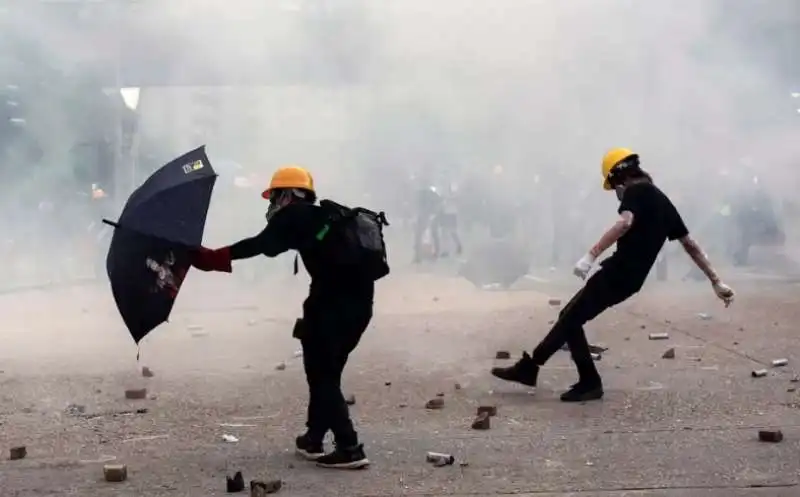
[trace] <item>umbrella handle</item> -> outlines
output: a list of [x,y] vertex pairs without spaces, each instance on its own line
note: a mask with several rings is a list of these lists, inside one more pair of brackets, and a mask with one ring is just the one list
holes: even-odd
[[102,219],[102,222],[115,228],[119,228],[121,227],[118,223],[111,221],[107,219]]

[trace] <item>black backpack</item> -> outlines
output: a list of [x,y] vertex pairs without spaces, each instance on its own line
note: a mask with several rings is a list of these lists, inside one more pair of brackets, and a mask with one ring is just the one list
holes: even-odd
[[329,220],[316,235],[317,240],[321,243],[334,272],[377,281],[390,273],[388,262],[385,242],[383,235],[383,226],[390,226],[383,212],[377,212],[361,207],[351,208],[329,200],[321,200],[319,205],[328,215]]

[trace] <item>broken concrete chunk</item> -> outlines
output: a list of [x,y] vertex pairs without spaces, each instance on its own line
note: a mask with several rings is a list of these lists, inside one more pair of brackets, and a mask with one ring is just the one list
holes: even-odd
[[489,430],[491,426],[490,415],[487,413],[482,413],[476,417],[471,426],[472,429],[477,430]]
[[675,350],[674,348],[670,348],[663,353],[662,358],[665,359],[675,359]]
[[712,316],[710,314],[704,313],[698,313],[697,316],[702,320],[708,320],[712,319]]
[[123,482],[127,480],[127,466],[123,464],[107,464],[103,466],[104,477],[107,482]]
[[10,449],[9,459],[13,461],[13,460],[17,460],[24,459],[27,455],[27,450],[25,446],[17,446],[19,447],[14,447]]
[[245,489],[245,484],[241,470],[235,473],[233,478],[226,476],[226,491],[229,493],[236,493],[241,492]]
[[154,376],[154,374],[151,369],[145,366],[143,366],[141,372],[142,376],[146,378],[150,378]]
[[496,354],[496,359],[501,360],[507,360],[511,358],[510,352],[506,351],[497,351]]
[[431,399],[425,404],[425,408],[431,410],[438,410],[443,408],[444,406],[444,399],[441,397],[438,397]]
[[780,367],[788,365],[788,360],[786,359],[776,359],[771,362],[771,363],[773,367]]
[[555,298],[550,298],[548,301],[548,305],[553,306],[560,306],[561,304],[561,299]]
[[477,408],[477,414],[475,415],[479,416],[483,414],[487,414],[488,416],[493,417],[497,415],[497,407],[493,405],[482,405]]
[[282,480],[276,480],[263,481],[259,480],[252,480],[250,483],[250,489],[251,497],[263,497],[266,495],[278,492],[282,487]]
[[439,392],[435,395],[438,397],[443,397],[445,396],[444,392]]
[[758,436],[759,434],[759,440],[763,442],[778,443],[783,441],[783,433],[779,430],[760,430]]
[[438,467],[450,465],[454,464],[455,459],[452,455],[443,453],[431,452],[426,453],[426,461]]
[[125,398],[129,400],[141,400],[147,398],[147,391],[146,387],[141,389],[131,389],[125,390]]
[[356,399],[354,395],[352,394],[350,394],[346,396],[345,399],[346,404],[351,406],[356,404]]
[[753,370],[750,375],[754,378],[758,378],[767,376],[768,372],[766,369],[761,369],[757,370]]
[[667,333],[650,333],[649,335],[649,339],[652,340],[665,340],[669,339],[669,334]]
[[286,364],[282,362],[276,365],[275,369],[279,371],[282,371],[286,369]]

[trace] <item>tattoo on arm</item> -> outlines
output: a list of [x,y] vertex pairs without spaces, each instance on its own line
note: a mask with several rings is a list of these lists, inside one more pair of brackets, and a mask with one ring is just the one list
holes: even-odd
[[719,282],[719,278],[712,266],[706,254],[695,240],[689,235],[680,239],[680,242],[686,252],[691,258],[700,270],[701,269],[708,279],[713,283]]

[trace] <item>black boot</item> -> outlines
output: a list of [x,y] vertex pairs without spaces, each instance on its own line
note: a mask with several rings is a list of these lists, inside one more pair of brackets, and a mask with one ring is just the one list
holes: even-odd
[[339,469],[362,469],[367,467],[370,463],[366,456],[362,445],[356,445],[356,446],[345,448],[336,447],[334,451],[321,457],[316,460],[316,464],[321,467]]
[[534,362],[529,354],[525,352],[522,357],[514,365],[507,367],[498,367],[492,368],[491,373],[493,376],[506,381],[519,383],[531,387],[535,387],[537,382],[539,367]]
[[583,402],[602,399],[604,393],[602,383],[599,379],[595,380],[582,380],[575,384],[566,392],[561,395],[560,400],[564,402]]
[[306,459],[312,461],[317,460],[324,455],[324,450],[323,443],[315,440],[310,437],[309,434],[304,434],[296,438],[296,453]]

